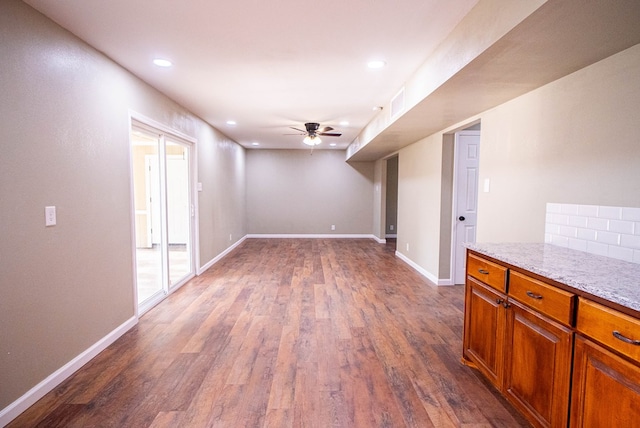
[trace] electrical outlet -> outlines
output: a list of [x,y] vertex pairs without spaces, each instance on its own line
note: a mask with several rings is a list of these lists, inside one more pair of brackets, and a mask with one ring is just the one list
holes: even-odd
[[46,206],[45,209],[45,226],[55,226],[57,222],[56,215],[56,207],[54,206]]
[[335,229],[335,225],[331,225],[331,230],[334,231]]
[[409,252],[409,243],[406,243],[406,251]]
[[229,240],[232,241],[232,234],[229,235]]

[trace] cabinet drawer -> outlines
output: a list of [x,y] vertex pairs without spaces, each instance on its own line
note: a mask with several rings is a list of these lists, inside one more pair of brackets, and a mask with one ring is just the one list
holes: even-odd
[[509,290],[508,295],[518,301],[532,308],[545,315],[566,325],[571,325],[574,306],[575,295],[517,272],[511,271],[509,281]]
[[503,292],[505,291],[505,281],[507,268],[470,253],[468,253],[467,262],[467,274],[496,289]]
[[583,298],[580,298],[578,307],[577,324],[576,328],[579,332],[628,357],[640,362],[640,320],[637,319]]

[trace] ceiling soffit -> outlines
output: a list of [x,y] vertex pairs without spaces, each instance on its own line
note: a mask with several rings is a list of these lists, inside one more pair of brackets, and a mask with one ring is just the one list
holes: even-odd
[[347,150],[347,156],[349,161],[368,161],[380,159],[421,139],[601,60],[607,57],[640,43],[640,3],[636,0],[621,0],[614,3],[577,0],[549,0],[503,36],[395,120],[391,120],[384,110],[368,125]]

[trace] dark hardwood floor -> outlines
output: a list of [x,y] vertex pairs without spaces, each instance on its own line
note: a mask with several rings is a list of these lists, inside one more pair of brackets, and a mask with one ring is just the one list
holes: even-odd
[[10,427],[473,427],[510,427],[529,426],[500,396],[471,369],[460,364],[463,317],[463,287],[435,287],[394,256],[395,245],[357,239],[249,239],[204,274],[191,281],[141,318],[139,324],[11,423]]

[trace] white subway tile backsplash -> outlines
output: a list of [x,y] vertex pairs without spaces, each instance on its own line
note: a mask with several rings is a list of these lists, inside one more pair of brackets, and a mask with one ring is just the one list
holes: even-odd
[[577,211],[578,215],[589,217],[598,217],[598,206],[592,205],[578,205],[578,207]]
[[624,247],[635,249],[640,249],[640,236],[632,235],[628,235],[624,234],[626,235],[621,235],[621,240],[620,245]]
[[545,230],[544,241],[551,244],[636,263],[640,263],[640,207],[615,207],[607,206],[548,203],[545,218]]
[[623,220],[636,221],[640,221],[640,208],[622,208],[622,218]]
[[589,229],[600,230],[608,230],[609,220],[605,219],[597,218],[589,217],[591,218],[588,218],[587,226]]
[[587,241],[582,239],[569,238],[568,243],[568,247],[575,250],[586,252],[587,250]]
[[599,242],[606,244],[613,245],[619,245],[620,243],[620,234],[603,231],[597,231],[596,241]]
[[559,235],[569,237],[577,237],[577,229],[576,227],[566,226],[560,226],[559,229]]
[[578,206],[573,204],[561,204],[561,212],[562,214],[573,215],[577,215],[578,213]]
[[551,219],[553,223],[562,225],[566,225],[568,224],[569,216],[564,214],[552,214]]
[[634,228],[634,222],[630,221],[610,220],[609,223],[609,231],[614,232],[629,234],[633,234]]
[[622,208],[620,207],[614,207],[600,206],[598,210],[598,217],[601,218],[614,219],[618,220],[622,218]]
[[588,217],[573,215],[569,216],[568,223],[568,225],[577,227],[586,228],[588,223]]
[[550,243],[554,245],[564,247],[568,247],[569,243],[569,238],[567,237],[562,236],[558,235],[552,235],[551,237],[551,241]]
[[608,250],[609,246],[601,243],[588,241],[587,244],[587,252],[590,253],[605,256],[609,255],[608,254]]
[[582,229],[578,229],[577,237],[584,240],[595,241],[596,239],[597,232],[595,230],[589,229]]

